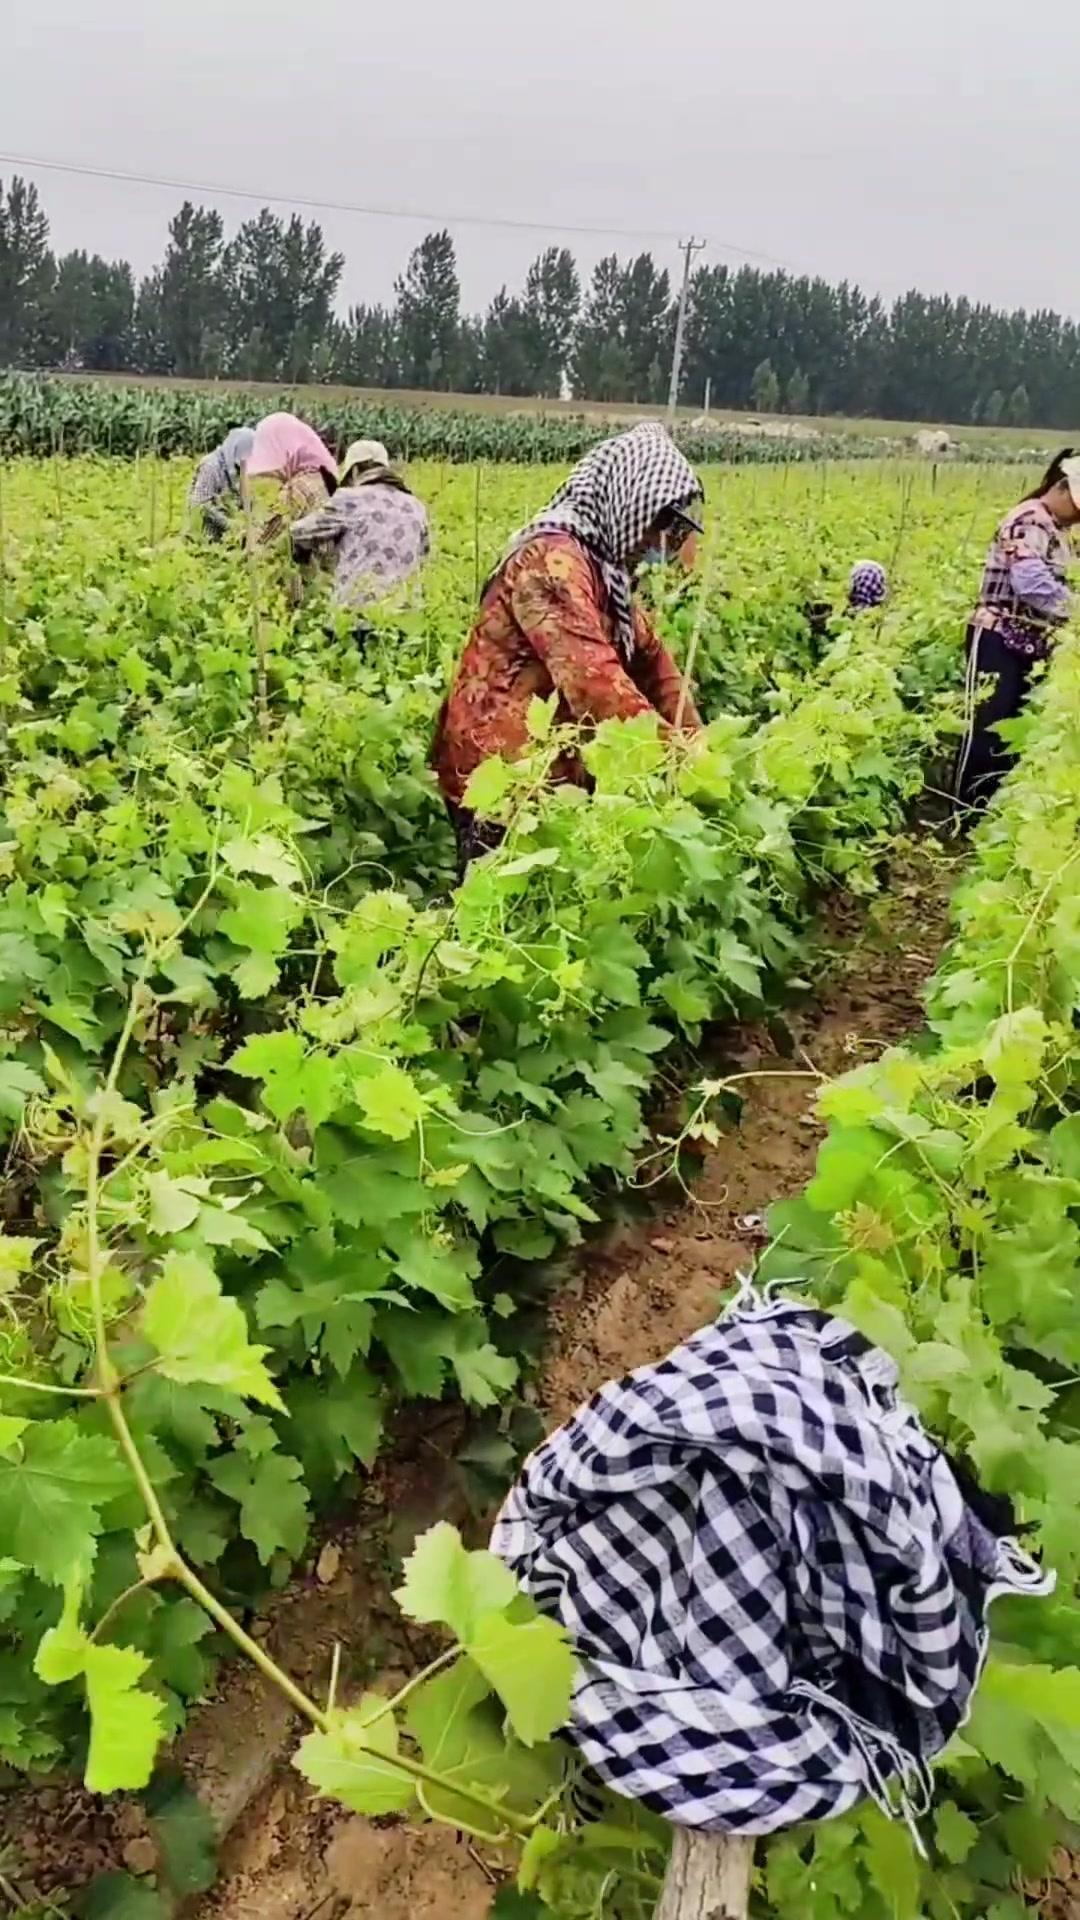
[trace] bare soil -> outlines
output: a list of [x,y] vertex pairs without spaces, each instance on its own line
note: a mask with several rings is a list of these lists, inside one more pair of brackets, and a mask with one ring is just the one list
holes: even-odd
[[[921,1022],[921,992],[940,950],[952,873],[929,843],[895,865],[888,890],[852,939],[852,916],[838,915],[827,932],[837,949],[816,996],[787,1019],[793,1051],[778,1054],[765,1027],[718,1035],[716,1074],[741,1073],[742,1117],[705,1155],[694,1185],[637,1222],[611,1230],[582,1252],[552,1305],[550,1353],[537,1388],[547,1423],[554,1425],[608,1378],[658,1357],[709,1320],[764,1241],[764,1214],[770,1203],[799,1191],[811,1173],[821,1132],[813,1112],[815,1075],[833,1076],[899,1040]],[[226,1833],[216,1888],[184,1909],[192,1920],[483,1920],[503,1864],[447,1830],[368,1821],[316,1801],[288,1763],[297,1731],[292,1716],[251,1670],[228,1669],[219,1699],[193,1723],[179,1757]],[[344,1647],[341,1689],[400,1683],[425,1658],[422,1637],[403,1623],[392,1601],[393,1568],[418,1531],[438,1518],[466,1517],[452,1466],[459,1416],[421,1424],[413,1413],[386,1467],[373,1479],[362,1505],[326,1536],[314,1564],[255,1626],[279,1659],[319,1696],[325,1693],[335,1644]],[[73,1791],[34,1811],[18,1843],[37,1891],[77,1884],[106,1867],[145,1871],[153,1858],[136,1806],[95,1802]],[[1080,1920],[1067,1880],[1042,1890],[1055,1920]]]

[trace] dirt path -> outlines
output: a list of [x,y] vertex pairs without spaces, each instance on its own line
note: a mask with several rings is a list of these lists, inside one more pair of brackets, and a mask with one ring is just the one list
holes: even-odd
[[925,849],[896,864],[890,886],[854,939],[834,955],[818,995],[786,1020],[795,1051],[780,1055],[763,1029],[742,1028],[711,1072],[752,1075],[738,1086],[743,1103],[740,1119],[705,1156],[687,1200],[646,1224],[612,1236],[583,1256],[575,1282],[561,1293],[554,1307],[554,1346],[543,1377],[543,1405],[552,1425],[563,1419],[603,1381],[658,1357],[715,1317],[720,1299],[750,1267],[765,1240],[763,1216],[771,1203],[798,1193],[811,1176],[822,1132],[813,1115],[815,1074],[835,1077],[901,1039],[922,1023],[922,989],[937,960],[946,929],[947,904],[956,872]]
[[[865,918],[841,917],[829,931],[837,951],[814,998],[787,1019],[795,1053],[781,1058],[764,1030],[742,1029],[721,1044],[709,1072],[774,1075],[807,1068],[807,1078],[748,1078],[740,1123],[709,1150],[690,1195],[604,1237],[583,1253],[553,1304],[551,1351],[537,1390],[546,1423],[553,1426],[606,1379],[659,1356],[715,1315],[719,1298],[752,1263],[762,1240],[761,1217],[771,1202],[799,1191],[811,1171],[821,1133],[812,1115],[813,1070],[832,1076],[892,1043],[919,1025],[921,991],[940,949],[953,873],[926,844],[895,864],[887,892]],[[184,1908],[188,1920],[483,1920],[501,1863],[446,1830],[375,1823],[316,1802],[288,1763],[297,1732],[289,1711],[251,1669],[229,1668],[218,1700],[194,1722],[180,1752],[186,1774],[228,1832],[216,1888]],[[406,1417],[390,1458],[369,1483],[359,1517],[354,1506],[305,1579],[296,1581],[253,1630],[313,1693],[325,1693],[335,1643],[343,1647],[342,1690],[398,1684],[424,1660],[423,1644],[410,1634],[392,1602],[393,1567],[419,1530],[439,1518],[467,1518],[452,1463],[459,1413]],[[146,1872],[154,1856],[138,1806],[127,1801],[89,1803],[85,1794],[55,1790],[42,1828],[18,1836],[27,1871],[39,1893],[59,1882],[71,1886],[106,1868]]]

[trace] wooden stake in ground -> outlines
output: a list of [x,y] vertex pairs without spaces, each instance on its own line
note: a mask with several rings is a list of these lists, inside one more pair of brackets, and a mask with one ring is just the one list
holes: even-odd
[[741,1837],[698,1832],[677,1826],[674,1831],[672,1852],[654,1920],[745,1920],[748,1910],[750,1880],[754,1848],[754,1840]]

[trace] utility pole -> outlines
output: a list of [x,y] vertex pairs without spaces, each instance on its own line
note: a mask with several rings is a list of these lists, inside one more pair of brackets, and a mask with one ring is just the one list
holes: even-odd
[[668,427],[673,430],[675,424],[681,375],[684,341],[686,310],[694,255],[704,249],[706,243],[692,238],[679,245],[684,257],[684,268],[677,315],[676,332],[668,404]]

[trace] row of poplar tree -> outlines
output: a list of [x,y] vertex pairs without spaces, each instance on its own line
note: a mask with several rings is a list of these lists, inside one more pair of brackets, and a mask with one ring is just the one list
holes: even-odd
[[[0,190],[0,367],[75,368],[208,378],[345,383],[377,387],[557,396],[565,379],[583,399],[659,402],[665,397],[675,332],[672,279],[649,254],[601,259],[585,288],[571,252],[554,246],[537,256],[519,293],[500,290],[483,316],[463,314],[454,244],[448,232],[430,233],[414,251],[395,287],[394,304],[336,308],[344,257],[327,248],[320,225],[263,210],[228,237],[219,212],[185,202],[171,222],[162,265],[138,282],[130,265],[77,250],[56,258],[51,249],[48,219],[34,186],[17,177]],[[709,383],[715,406],[1019,425],[1080,420],[1080,326],[1051,312],[1005,312],[959,298],[908,293],[889,306],[852,285],[753,269],[703,265],[692,276],[682,397],[699,404]]]

